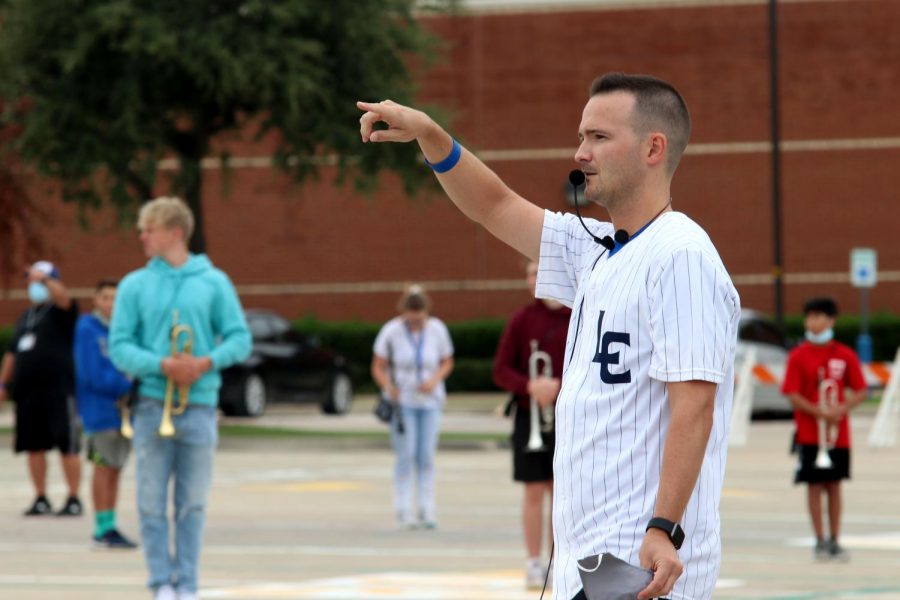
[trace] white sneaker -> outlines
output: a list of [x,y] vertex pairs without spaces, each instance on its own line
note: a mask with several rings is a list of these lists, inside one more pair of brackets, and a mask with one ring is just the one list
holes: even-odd
[[545,580],[545,572],[540,560],[529,559],[526,564],[526,589],[531,590],[537,590],[543,588]]
[[156,589],[154,596],[154,600],[179,600],[173,587],[169,585],[163,585]]

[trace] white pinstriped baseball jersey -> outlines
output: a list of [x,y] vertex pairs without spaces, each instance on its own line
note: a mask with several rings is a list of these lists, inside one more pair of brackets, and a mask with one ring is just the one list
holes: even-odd
[[[666,382],[701,380],[717,383],[713,425],[698,480],[681,522],[687,537],[678,555],[686,567],[670,596],[673,600],[703,600],[711,598],[721,560],[719,509],[732,404],[734,356],[740,308],[738,295],[708,235],[683,213],[665,212],[613,255],[591,239],[574,216],[546,211],[542,235],[536,296],[555,299],[573,308],[568,335],[562,387],[556,409],[556,451],[554,461],[554,600],[569,600],[582,589],[575,560],[606,551],[636,565],[647,522],[654,514],[664,442],[670,419]],[[588,220],[588,227],[598,238],[612,233],[612,224]]]

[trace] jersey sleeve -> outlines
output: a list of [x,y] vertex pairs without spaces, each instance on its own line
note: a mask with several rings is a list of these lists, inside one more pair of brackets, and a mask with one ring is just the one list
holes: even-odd
[[[536,291],[536,297],[555,300],[570,308],[573,306],[577,289],[583,276],[599,252],[598,246],[573,215],[545,211],[540,250]],[[597,236],[606,235],[611,231],[611,225],[587,219],[587,225]]]
[[737,337],[736,326],[740,309],[739,301],[728,276],[716,258],[699,249],[687,248],[678,250],[661,260],[657,278],[648,282],[649,321],[653,343],[649,373],[652,378],[667,382],[699,380],[722,384],[729,367],[727,361],[732,360]]

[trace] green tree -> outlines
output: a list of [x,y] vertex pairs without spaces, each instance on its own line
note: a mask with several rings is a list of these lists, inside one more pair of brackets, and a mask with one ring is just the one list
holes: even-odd
[[[339,182],[353,181],[360,189],[372,189],[381,170],[398,172],[410,193],[421,180],[414,146],[399,144],[375,149],[359,143],[356,99],[392,99],[409,102],[414,92],[412,69],[428,64],[438,43],[413,17],[423,4],[406,0],[4,0],[0,2],[0,94],[8,100],[3,114],[7,124],[21,128],[14,150],[39,173],[60,181],[64,198],[86,209],[112,202],[126,216],[163,183],[191,205],[199,223],[190,248],[204,252],[201,160],[212,157],[214,137],[226,132],[257,136],[276,133],[275,163],[301,180],[317,173],[322,164],[337,164]],[[163,182],[157,169],[160,159],[175,158],[178,166],[170,180]],[[442,10],[453,2],[432,2],[429,9]],[[226,168],[229,156],[220,155]]]

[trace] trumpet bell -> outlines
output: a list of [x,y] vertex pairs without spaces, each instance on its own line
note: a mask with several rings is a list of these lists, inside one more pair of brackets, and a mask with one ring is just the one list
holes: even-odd
[[815,464],[816,468],[823,469],[829,469],[833,468],[833,463],[831,459],[829,454],[825,448],[820,446],[816,456]]
[[163,420],[160,425],[158,432],[158,436],[167,438],[174,437],[175,433],[175,429],[173,424],[171,420]]
[[123,420],[120,432],[123,437],[127,439],[133,439],[134,435],[134,431],[131,423],[127,420]]

